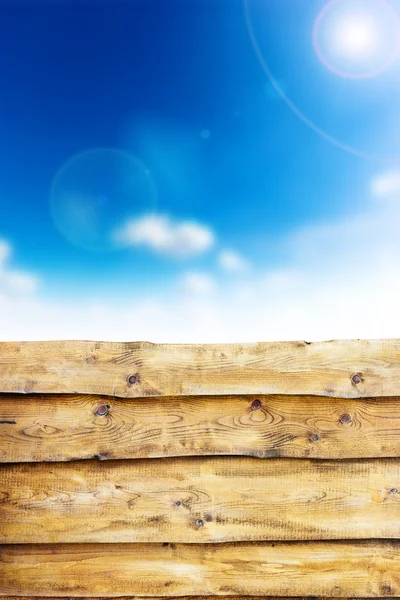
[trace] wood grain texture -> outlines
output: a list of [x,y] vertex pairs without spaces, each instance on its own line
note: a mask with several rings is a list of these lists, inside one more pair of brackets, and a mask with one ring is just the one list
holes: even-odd
[[[229,596],[229,600],[288,600],[288,597],[252,596]],[[39,597],[33,596],[7,596],[1,595],[2,600],[30,600],[33,598],[37,599]],[[119,600],[141,600],[145,597],[135,596],[118,596]],[[177,596],[175,597],[169,597],[169,600],[194,600],[193,596]],[[215,600],[215,596],[196,596],[195,600]],[[96,598],[92,597],[81,597],[80,600],[98,600],[99,597]],[[146,600],[160,600],[160,597],[150,597],[146,597]],[[310,597],[297,597],[296,600],[310,600]],[[313,597],[313,600],[324,600],[324,597]],[[46,597],[46,600],[53,600],[60,597]],[[339,600],[354,600],[356,599],[343,598]],[[68,600],[67,596],[64,600]]]
[[77,463],[4,465],[0,467],[0,543],[82,543],[153,542],[216,543],[236,541],[363,539],[368,538],[400,538],[400,462],[395,459],[339,462],[273,459],[265,462],[247,458],[218,457],[213,459],[204,458],[100,462],[88,461]]
[[305,596],[341,597],[346,596],[369,597],[394,597],[400,594],[400,548],[398,542],[334,542],[223,544],[199,545],[119,544],[43,545],[7,545],[0,547],[0,593],[11,595],[56,596],[99,596],[108,597],[125,595],[156,596],[204,595]]
[[127,343],[65,341],[61,342],[26,342],[0,343],[0,388],[2,392],[41,393],[67,393],[100,394],[124,397],[225,394],[305,394],[351,398],[400,395],[400,340],[384,340],[362,341],[357,340],[316,343],[297,342],[211,345],[158,345],[145,342]]
[[[92,458],[115,459],[202,455],[248,455],[261,458],[278,457],[332,459],[381,457],[400,457],[400,401],[398,397],[363,399],[341,399],[307,396],[246,396],[168,397],[158,400],[152,398],[122,399],[84,395],[79,396],[2,394],[0,398],[0,462],[57,461]],[[108,414],[102,417],[96,416],[96,409],[101,403],[109,406]],[[349,415],[352,419],[349,423],[341,422],[342,415]],[[258,410],[252,410],[253,402],[259,400],[255,405]]]

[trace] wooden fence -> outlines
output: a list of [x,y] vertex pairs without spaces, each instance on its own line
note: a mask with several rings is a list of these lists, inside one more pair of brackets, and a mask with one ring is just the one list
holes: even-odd
[[250,597],[294,597],[355,598],[400,597],[400,340],[312,343],[301,342],[236,345],[161,345],[138,343],[62,342],[0,344],[0,592],[3,597],[195,597],[230,596],[232,600],[244,600]]

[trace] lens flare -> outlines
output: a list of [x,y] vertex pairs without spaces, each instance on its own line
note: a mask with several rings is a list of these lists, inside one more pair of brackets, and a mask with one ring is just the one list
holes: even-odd
[[[348,153],[366,160],[389,162],[400,160],[398,129],[398,118],[393,93],[397,96],[400,64],[393,64],[400,55],[400,16],[386,0],[331,0],[322,10],[311,15],[309,10],[305,13],[302,3],[293,2],[290,24],[295,33],[295,41],[282,43],[279,47],[280,54],[274,54],[271,50],[271,39],[280,26],[280,3],[271,3],[270,12],[265,11],[267,3],[256,0],[243,0],[245,21],[250,41],[256,57],[268,80],[268,98],[275,93],[298,119],[327,142]],[[367,136],[365,117],[366,106],[370,109],[372,102],[375,110],[384,115],[385,123],[379,130],[375,122],[369,124],[374,133]],[[335,81],[333,77],[327,86],[321,84],[321,63],[342,77],[342,81]],[[370,80],[369,88],[365,80],[379,74],[392,67],[378,86],[375,80]],[[309,38],[301,34],[300,19],[304,19],[309,31]],[[309,51],[313,46],[319,58],[310,64]],[[337,86],[340,103],[336,103],[332,93],[332,82]],[[343,128],[344,119],[352,121],[352,127]],[[288,61],[278,61],[277,56],[285,57],[285,52],[290,57]],[[346,89],[350,90],[348,102],[344,103]],[[364,85],[357,92],[356,87],[362,80]],[[305,52],[300,52],[306,42]]]
[[54,178],[51,190],[50,203],[51,212],[56,226],[69,242],[75,245],[94,252],[104,252],[113,250],[118,247],[115,243],[113,232],[124,225],[126,221],[154,210],[156,201],[156,189],[150,173],[140,160],[126,152],[114,149],[95,149],[86,151],[71,158],[59,171]]
[[338,76],[357,79],[375,77],[390,68],[399,55],[400,47],[400,20],[397,14],[386,0],[333,0],[324,7],[315,20],[313,34],[314,49],[319,59],[323,65]]

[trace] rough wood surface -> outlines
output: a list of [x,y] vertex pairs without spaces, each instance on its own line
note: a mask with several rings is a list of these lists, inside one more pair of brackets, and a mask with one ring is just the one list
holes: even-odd
[[400,340],[374,340],[370,341],[335,341],[319,343],[296,342],[212,345],[158,345],[145,342],[123,343],[65,341],[61,342],[25,342],[0,344],[0,388],[2,392],[42,393],[88,393],[127,397],[223,394],[305,394],[354,398],[364,397],[400,395]]
[[180,459],[99,462],[89,461],[78,463],[4,465],[0,467],[0,543],[71,543],[152,542],[215,543],[237,541],[361,539],[370,538],[400,538],[400,461],[393,459],[338,462],[276,459],[261,461],[248,458],[219,457]]
[[0,593],[12,595],[79,596],[114,596],[129,595],[152,596],[209,595],[244,595],[315,596],[334,597],[353,596],[376,597],[380,596],[393,597],[400,594],[400,547],[398,542],[329,542],[225,544],[197,545],[121,544],[43,545],[7,545],[0,547]]
[[[0,395],[0,462],[59,461],[90,458],[115,459],[202,455],[248,455],[258,457],[324,458],[329,459],[382,457],[400,457],[400,399],[392,397],[355,400],[305,396],[225,396],[164,398],[160,401],[149,398],[123,400],[109,397],[48,395],[5,395]],[[110,407],[108,414],[101,417],[96,415],[96,407],[104,404]]]
[[[253,596],[229,596],[229,600],[291,600],[287,597]],[[33,598],[37,600],[38,596],[7,596],[1,595],[2,600],[30,600]],[[136,596],[118,596],[119,600],[142,600],[144,597]],[[194,600],[193,596],[177,596],[175,597],[169,597],[169,600]],[[195,600],[215,600],[215,596],[196,596]],[[81,597],[80,600],[98,600],[99,597],[96,598],[92,597]],[[153,597],[145,597],[147,600],[160,600],[160,597]],[[310,600],[310,597],[299,597],[295,600]],[[60,597],[46,597],[46,600],[53,600]],[[313,600],[325,600],[321,597],[313,597]],[[345,598],[338,600],[354,600],[356,599]],[[68,600],[68,596],[63,599]]]

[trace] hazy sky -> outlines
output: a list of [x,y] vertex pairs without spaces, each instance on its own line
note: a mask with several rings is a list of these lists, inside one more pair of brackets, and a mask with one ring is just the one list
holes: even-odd
[[201,342],[368,337],[400,337],[398,302],[400,278],[400,0],[111,0],[0,0],[0,339],[96,339]]

